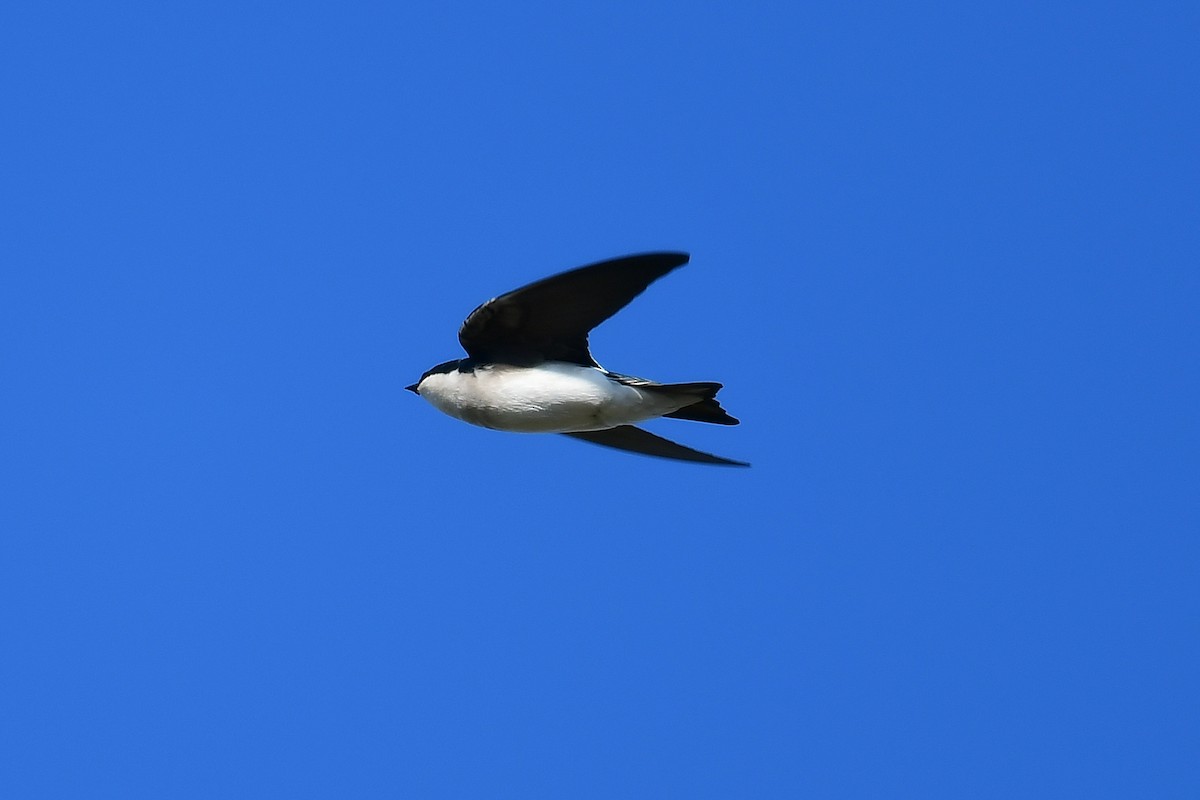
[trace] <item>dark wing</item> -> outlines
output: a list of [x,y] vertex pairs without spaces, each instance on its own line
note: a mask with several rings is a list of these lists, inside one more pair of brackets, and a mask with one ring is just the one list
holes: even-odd
[[598,366],[588,351],[588,333],[626,305],[655,280],[689,261],[688,253],[656,252],[629,256],[596,263],[540,280],[490,300],[477,308],[467,317],[459,331],[459,341],[470,357],[486,361],[507,359],[560,360],[587,366]]
[[568,436],[604,446],[651,456],[708,464],[739,466],[749,467],[748,463],[724,458],[692,449],[660,437],[633,426],[626,425],[597,431],[572,432],[564,434]]

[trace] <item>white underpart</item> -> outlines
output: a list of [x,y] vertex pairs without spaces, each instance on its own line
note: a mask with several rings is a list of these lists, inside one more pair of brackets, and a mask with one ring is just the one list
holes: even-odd
[[419,385],[419,394],[442,412],[469,423],[493,429],[517,432],[563,432],[600,430],[655,418],[696,401],[695,397],[674,398],[662,392],[649,392],[614,382],[598,369],[562,362],[547,362],[532,368],[497,365],[478,366],[472,373],[453,372],[429,375]]

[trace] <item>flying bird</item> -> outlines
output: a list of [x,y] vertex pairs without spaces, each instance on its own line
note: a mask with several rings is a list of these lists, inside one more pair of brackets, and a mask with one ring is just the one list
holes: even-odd
[[591,355],[587,341],[590,331],[620,310],[656,280],[689,261],[688,253],[652,252],[598,262],[531,283],[483,303],[467,316],[457,336],[468,357],[444,362],[426,371],[416,383],[406,387],[446,414],[470,424],[503,431],[558,433],[600,445],[651,456],[716,465],[750,466],[744,463],[695,450],[636,427],[635,423],[661,417],[730,425],[739,423],[719,405],[716,395],[723,385],[716,382],[660,383],[605,370]]

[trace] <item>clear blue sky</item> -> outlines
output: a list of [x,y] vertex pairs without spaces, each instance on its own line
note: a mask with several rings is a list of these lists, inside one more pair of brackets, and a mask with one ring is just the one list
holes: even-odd
[[[1200,797],[1200,44],[1194,3],[790,4],[21,3],[0,11],[0,482],[0,796],[7,798]],[[401,389],[434,363],[459,356],[456,327],[476,303],[528,281],[593,260],[649,249],[687,249],[693,258],[592,336],[605,366],[665,381],[719,380],[738,429],[667,420],[653,430],[755,466],[739,472],[627,456],[558,437],[500,434],[457,423]]]

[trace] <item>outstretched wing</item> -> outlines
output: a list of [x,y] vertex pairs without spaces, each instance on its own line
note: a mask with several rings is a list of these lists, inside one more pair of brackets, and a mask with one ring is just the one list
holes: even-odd
[[625,425],[603,430],[565,433],[565,435],[603,446],[652,456],[699,463],[749,467],[749,463],[732,460],[695,450],[655,435],[637,427]]
[[459,331],[459,341],[470,357],[482,360],[523,359],[564,361],[586,366],[598,366],[588,351],[588,333],[626,305],[655,280],[687,262],[689,254],[676,252],[654,252],[607,260],[572,270],[535,282],[487,301],[469,314]]

